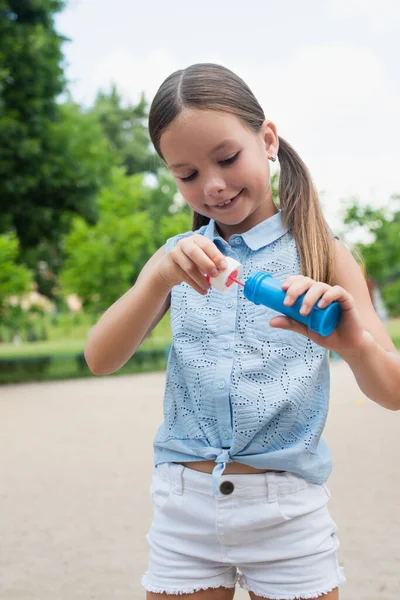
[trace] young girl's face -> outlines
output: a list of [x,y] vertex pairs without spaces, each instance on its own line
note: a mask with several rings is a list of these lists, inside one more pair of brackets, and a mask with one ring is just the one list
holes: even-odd
[[243,125],[237,117],[229,113],[185,108],[161,136],[160,148],[168,167],[174,175],[179,190],[186,201],[195,211],[216,221],[222,233],[226,238],[235,233],[243,233],[278,211],[272,201],[268,155],[277,154],[278,146],[278,137],[273,123],[265,121],[259,133],[255,133]]

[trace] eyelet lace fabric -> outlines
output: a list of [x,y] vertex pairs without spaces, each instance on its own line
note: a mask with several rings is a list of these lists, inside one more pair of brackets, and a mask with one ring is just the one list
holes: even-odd
[[[159,428],[154,441],[155,463],[210,460],[217,462],[212,478],[214,494],[218,492],[218,480],[228,462],[236,461],[258,468],[287,470],[298,474],[315,483],[326,482],[331,470],[331,456],[321,437],[328,411],[329,391],[329,363],[327,351],[300,334],[270,327],[269,321],[279,313],[263,306],[258,306],[245,299],[242,286],[232,285],[225,295],[212,288],[205,297],[200,295],[185,282],[172,289],[170,314],[173,342],[168,361],[164,402],[164,421]],[[229,244],[216,235],[212,222],[197,232],[210,237],[224,254],[231,256],[243,264],[242,282],[246,280],[253,271],[262,270],[283,281],[286,277],[300,272],[299,256],[291,232],[276,228],[277,216],[271,226],[268,220],[257,226],[256,235],[233,236]],[[181,237],[194,234],[189,232],[168,240],[167,251],[171,249]]]

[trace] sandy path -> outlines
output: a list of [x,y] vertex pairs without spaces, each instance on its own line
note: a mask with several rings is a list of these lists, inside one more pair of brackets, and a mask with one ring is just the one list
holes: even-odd
[[[145,539],[152,516],[149,489],[153,461],[152,440],[162,417],[162,397],[164,377],[163,373],[0,387],[0,600],[7,600],[133,600],[143,600],[146,596],[139,582],[147,564],[147,543]],[[344,565],[349,582],[341,593],[341,600],[400,600],[400,414],[382,409],[362,396],[346,363],[332,365],[332,391],[331,410],[325,438],[330,445],[335,461],[334,472],[329,482],[332,493],[330,509],[338,524],[341,543],[340,562]],[[238,589],[234,599],[242,600],[249,595]],[[138,432],[135,438],[131,433],[135,425]]]

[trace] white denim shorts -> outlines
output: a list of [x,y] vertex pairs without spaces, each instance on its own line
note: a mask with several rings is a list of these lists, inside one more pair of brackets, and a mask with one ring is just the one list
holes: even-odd
[[277,473],[221,475],[218,496],[212,494],[212,476],[174,463],[164,463],[154,469],[150,493],[154,506],[154,517],[147,538],[150,548],[148,569],[142,579],[142,585],[146,590],[158,593],[181,594],[217,587],[233,588],[237,583],[243,588],[268,599],[291,600],[299,598],[315,598],[336,588],[346,581],[337,558],[339,543],[336,533],[336,526],[327,509],[330,492],[326,485],[313,484],[292,473]]

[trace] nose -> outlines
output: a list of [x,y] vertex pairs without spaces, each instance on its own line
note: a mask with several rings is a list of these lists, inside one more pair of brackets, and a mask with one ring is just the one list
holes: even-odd
[[215,176],[210,178],[209,178],[205,184],[204,188],[204,192],[206,196],[211,197],[217,197],[221,195],[226,189],[226,185],[224,180],[220,177]]

